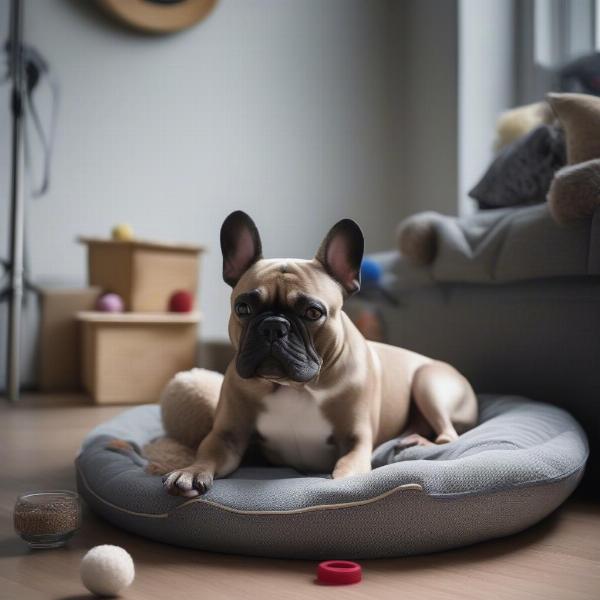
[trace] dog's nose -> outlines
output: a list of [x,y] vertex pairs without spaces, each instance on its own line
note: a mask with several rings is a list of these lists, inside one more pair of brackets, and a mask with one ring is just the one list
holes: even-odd
[[258,329],[260,334],[264,336],[270,343],[278,340],[287,336],[289,332],[290,326],[289,322],[285,318],[277,316],[271,316],[264,319],[259,325]]

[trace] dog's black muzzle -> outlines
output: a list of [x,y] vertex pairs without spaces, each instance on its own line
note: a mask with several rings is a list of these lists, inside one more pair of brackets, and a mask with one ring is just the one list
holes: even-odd
[[271,311],[266,311],[256,315],[247,322],[241,336],[239,349],[236,361],[236,369],[242,378],[261,377],[279,379],[290,379],[297,382],[305,383],[311,380],[318,374],[322,362],[313,345],[310,334],[304,322],[296,314]]

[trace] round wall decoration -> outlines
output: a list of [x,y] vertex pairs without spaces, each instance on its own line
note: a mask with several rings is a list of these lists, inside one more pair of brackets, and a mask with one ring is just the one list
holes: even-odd
[[190,27],[204,18],[214,6],[217,0],[98,0],[99,5],[114,17],[126,25],[145,32],[158,34],[175,32]]

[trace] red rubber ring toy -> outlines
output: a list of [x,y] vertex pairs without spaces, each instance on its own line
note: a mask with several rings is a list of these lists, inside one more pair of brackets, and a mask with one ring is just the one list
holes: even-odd
[[318,565],[317,574],[317,579],[319,583],[330,585],[345,585],[359,583],[362,579],[362,569],[360,565],[354,562],[349,561],[332,560],[323,562]]

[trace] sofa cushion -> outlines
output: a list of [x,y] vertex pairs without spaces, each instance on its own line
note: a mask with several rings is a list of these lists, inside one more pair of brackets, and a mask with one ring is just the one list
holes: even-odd
[[540,125],[523,137],[518,139],[500,151],[476,186],[469,192],[469,196],[477,200],[479,207],[487,209],[523,205],[544,202],[555,172],[566,163],[564,134],[561,129],[553,125]]

